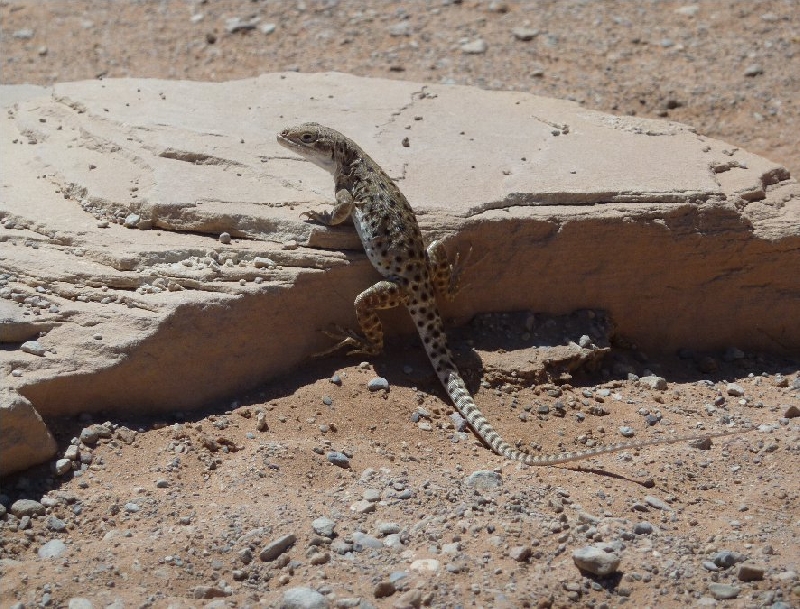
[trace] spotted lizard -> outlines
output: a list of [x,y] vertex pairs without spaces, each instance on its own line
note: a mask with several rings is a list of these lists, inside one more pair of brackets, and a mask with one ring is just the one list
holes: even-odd
[[351,216],[370,263],[385,278],[357,295],[354,309],[363,335],[340,328],[328,334],[339,342],[325,353],[345,347],[350,348],[349,354],[377,355],[383,348],[383,331],[377,311],[404,305],[413,319],[429,359],[452,402],[480,439],[498,455],[533,466],[544,466],[586,459],[597,455],[629,449],[736,434],[740,430],[618,443],[575,452],[566,452],[547,455],[534,455],[514,447],[504,440],[477,407],[453,361],[436,301],[437,294],[451,300],[459,290],[463,264],[457,255],[452,264],[448,261],[443,243],[436,239],[426,249],[414,210],[393,180],[357,144],[334,129],[315,123],[306,123],[282,130],[278,135],[278,143],[333,174],[335,185],[335,204],[332,212],[306,211],[301,215],[327,226],[338,225]]

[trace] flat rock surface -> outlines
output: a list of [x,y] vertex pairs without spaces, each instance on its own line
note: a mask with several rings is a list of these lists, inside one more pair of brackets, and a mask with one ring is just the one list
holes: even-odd
[[[570,103],[515,93],[328,75],[275,74],[221,84],[123,79],[60,84],[48,89],[4,87],[6,122],[2,206],[3,297],[25,308],[22,321],[9,324],[18,337],[38,329],[45,354],[4,356],[0,363],[42,415],[126,407],[148,410],[191,407],[286,371],[321,344],[316,329],[327,322],[352,323],[352,297],[374,278],[351,227],[331,229],[300,220],[301,212],[330,202],[331,177],[278,147],[274,134],[285,124],[320,116],[361,143],[396,180],[416,207],[426,236],[447,238],[450,251],[471,247],[476,254],[464,293],[452,314],[461,321],[476,311],[526,309],[563,314],[590,305],[607,309],[624,334],[647,348],[710,347],[737,341],[740,346],[790,350],[800,343],[797,326],[786,321],[800,291],[797,276],[784,271],[797,265],[800,218],[796,184],[783,167],[672,123],[602,115]],[[773,304],[773,315],[753,324],[759,304],[729,306],[755,283],[768,281],[761,294]],[[229,244],[217,239],[224,232],[232,236]],[[680,295],[693,293],[692,307]],[[333,291],[324,302],[315,296]]]

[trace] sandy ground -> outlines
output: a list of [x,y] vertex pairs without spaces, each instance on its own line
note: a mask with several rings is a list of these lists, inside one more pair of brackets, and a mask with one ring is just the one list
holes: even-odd
[[[3,481],[0,502],[7,511],[0,520],[0,606],[278,606],[285,597],[306,594],[295,606],[504,607],[662,607],[673,606],[788,607],[800,605],[799,437],[800,367],[797,361],[753,352],[656,354],[616,348],[596,370],[580,371],[556,384],[535,384],[516,374],[528,364],[518,338],[530,330],[508,318],[452,329],[452,342],[477,404],[507,438],[546,454],[622,441],[632,431],[634,440],[762,425],[759,431],[715,440],[708,450],[681,444],[630,450],[560,467],[530,468],[507,462],[452,425],[451,408],[415,338],[391,338],[386,354],[364,363],[335,357],[311,363],[296,374],[225,404],[164,419],[111,420],[100,438],[77,443],[81,467],[59,478],[47,466]],[[671,2],[185,2],[0,2],[2,82],[47,84],[67,80],[125,76],[223,81],[276,70],[343,71],[366,75],[519,90],[576,100],[588,107],[616,113],[671,118],[785,164],[792,171],[799,169],[800,11],[796,1],[675,3]],[[572,553],[605,542],[621,560],[611,576],[590,575],[577,569]],[[106,418],[51,421],[63,452],[83,429]],[[503,366],[490,377],[482,365],[497,355],[497,336],[505,337]],[[666,388],[652,388],[635,379],[652,373],[666,380]],[[366,383],[375,376],[386,377],[391,389],[371,393]],[[30,518],[12,504],[20,498],[37,500]],[[327,453],[343,452],[348,468],[332,464]],[[227,19],[240,18],[238,30]]]

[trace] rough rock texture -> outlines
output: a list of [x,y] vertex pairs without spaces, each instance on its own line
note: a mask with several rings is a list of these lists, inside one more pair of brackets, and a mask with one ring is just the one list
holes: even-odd
[[[44,416],[102,410],[145,411],[188,409],[284,373],[327,343],[317,330],[332,322],[353,325],[352,298],[375,278],[351,227],[330,229],[301,221],[300,212],[332,201],[331,177],[277,146],[275,132],[289,123],[317,119],[355,138],[397,181],[416,209],[426,235],[446,238],[449,251],[474,249],[466,279],[470,286],[444,314],[464,322],[477,311],[526,310],[558,314],[595,306],[611,313],[620,335],[650,350],[729,347],[791,352],[800,346],[797,318],[800,293],[800,190],[785,168],[671,122],[609,116],[573,104],[520,93],[361,78],[337,74],[272,74],[253,79],[216,84],[127,79],[59,84],[52,87],[2,86],[0,100],[4,108],[0,213],[0,288],[3,341],[11,341],[0,355],[0,374]],[[44,356],[20,351],[14,344],[39,334]],[[411,330],[401,311],[386,316],[395,327]],[[227,245],[218,238],[224,231],[233,237]]]
[[29,467],[31,465],[47,460],[56,453],[56,442],[41,417],[28,400],[12,391],[2,390],[0,394],[0,476]]

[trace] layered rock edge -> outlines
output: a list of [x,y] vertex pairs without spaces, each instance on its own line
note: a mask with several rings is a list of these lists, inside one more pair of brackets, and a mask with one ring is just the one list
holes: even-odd
[[[330,204],[334,189],[330,175],[276,145],[275,133],[287,125],[311,119],[332,126],[355,140],[395,179],[416,210],[426,238],[444,238],[449,252],[472,250],[465,289],[443,314],[459,324],[478,312],[524,310],[561,315],[583,307],[608,310],[622,335],[647,350],[738,348],[796,354],[800,346],[800,188],[784,167],[676,123],[607,115],[567,102],[520,93],[325,74],[287,73],[225,83],[125,79],[57,84],[50,88],[1,85],[0,260],[0,369],[6,390],[0,393],[0,476],[49,458],[56,447],[41,417],[99,411],[123,414],[190,409],[246,390],[291,370],[328,343],[318,331],[333,322],[353,326],[353,297],[377,279],[351,226],[332,229],[302,221],[300,212]],[[390,331],[413,331],[405,313],[399,310],[383,316]]]

